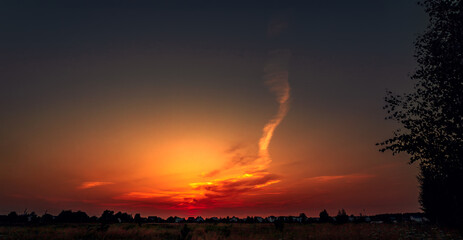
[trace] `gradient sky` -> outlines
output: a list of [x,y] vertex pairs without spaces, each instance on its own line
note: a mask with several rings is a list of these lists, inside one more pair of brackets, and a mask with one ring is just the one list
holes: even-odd
[[[410,90],[413,83],[408,77],[415,67],[413,42],[418,34],[424,31],[427,21],[424,13],[414,0],[378,1],[352,1],[334,0],[281,3],[277,1],[250,2],[246,1],[194,1],[157,4],[140,1],[75,2],[71,1],[1,1],[0,10],[0,214],[27,209],[42,214],[46,211],[56,214],[63,209],[82,210],[98,216],[105,209],[161,216],[226,216],[306,214],[313,217],[325,208],[333,215],[342,207],[350,214],[419,211],[417,173],[416,166],[407,164],[407,155],[381,154],[375,144],[391,135],[396,125],[384,120],[383,99],[386,89],[401,93]],[[274,124],[274,132],[264,150],[261,143],[269,125]],[[289,100],[281,101],[286,94]]]

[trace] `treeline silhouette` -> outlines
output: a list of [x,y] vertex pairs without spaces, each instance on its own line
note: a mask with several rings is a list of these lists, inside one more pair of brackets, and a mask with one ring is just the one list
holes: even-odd
[[305,213],[302,213],[297,216],[270,216],[266,217],[254,216],[249,216],[244,218],[232,217],[217,218],[219,217],[204,218],[200,216],[194,217],[183,218],[176,216],[171,216],[166,219],[156,216],[143,217],[138,213],[134,215],[119,211],[116,213],[110,210],[105,210],[100,217],[94,216],[90,216],[86,213],[82,211],[63,210],[56,216],[46,213],[39,217],[34,211],[29,213],[25,211],[21,215],[11,211],[8,215],[0,215],[0,225],[42,224],[77,223],[99,223],[103,224],[126,223],[136,223],[141,225],[143,223],[274,223],[276,227],[285,223],[326,223],[341,224],[350,222],[359,223],[365,222],[376,223],[394,223],[407,221],[422,222],[427,221],[423,213],[414,213],[382,214],[371,216],[364,216],[361,214],[357,216],[352,215],[348,215],[344,209],[338,211],[337,216],[330,216],[326,210],[321,211],[318,217],[307,217]]

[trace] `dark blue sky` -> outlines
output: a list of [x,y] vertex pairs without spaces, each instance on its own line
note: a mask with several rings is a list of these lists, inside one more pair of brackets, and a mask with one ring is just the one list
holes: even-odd
[[[230,76],[238,72],[258,72],[270,46],[266,40],[268,20],[283,5],[290,22],[288,34],[281,45],[289,47],[294,55],[291,61],[291,84],[305,103],[311,104],[315,103],[323,108],[341,104],[366,104],[381,95],[386,87],[399,90],[411,86],[406,74],[413,71],[413,40],[424,28],[426,22],[424,14],[414,1],[310,1],[286,3],[253,3],[239,2],[219,3],[203,1],[197,3],[155,4],[142,1],[126,2],[85,3],[50,1],[13,3],[5,1],[1,9],[1,30],[2,106],[31,101],[38,105],[42,101],[52,101],[77,95],[90,94],[87,88],[126,88],[127,78],[117,77],[124,75],[150,76],[151,71],[162,72],[167,75],[184,74],[198,75],[197,83],[207,88],[234,87],[238,84],[212,77],[201,76],[222,73]],[[135,80],[139,85],[168,84],[164,83],[153,83],[149,76]],[[191,81],[185,78],[174,84],[190,85]],[[194,59],[209,58],[213,61],[200,63]],[[250,81],[243,78],[237,81]],[[246,66],[240,65],[248,60]]]

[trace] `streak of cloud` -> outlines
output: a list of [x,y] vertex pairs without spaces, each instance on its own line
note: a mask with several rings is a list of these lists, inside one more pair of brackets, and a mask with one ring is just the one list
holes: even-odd
[[87,189],[96,187],[101,186],[112,184],[114,183],[112,182],[108,182],[96,181],[93,181],[89,182],[84,182],[76,188],[81,189]]
[[310,181],[322,182],[322,183],[334,181],[339,180],[349,181],[356,180],[366,179],[375,177],[374,175],[368,174],[352,174],[348,175],[338,175],[324,176],[320,176],[308,178],[306,179]]
[[268,147],[273,136],[273,134],[276,128],[281,122],[288,112],[290,93],[290,89],[288,79],[288,67],[290,55],[291,55],[289,50],[281,49],[270,51],[268,61],[264,70],[265,75],[264,78],[266,83],[269,87],[270,91],[276,95],[276,99],[279,104],[278,113],[263,127],[263,133],[259,141],[259,158],[257,162],[257,170],[266,169],[271,161],[270,155],[268,151]]

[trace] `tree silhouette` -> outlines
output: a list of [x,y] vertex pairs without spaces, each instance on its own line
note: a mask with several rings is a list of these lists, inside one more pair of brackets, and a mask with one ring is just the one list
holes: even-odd
[[331,222],[331,218],[325,208],[322,212],[321,211],[319,215],[320,219],[319,218],[320,222]]
[[139,213],[137,213],[134,218],[134,222],[137,223],[140,227],[142,222],[141,215]]
[[63,210],[57,217],[57,221],[59,222],[76,223],[80,222],[80,223],[84,222],[88,222],[89,218],[89,217],[86,213],[81,211],[73,212],[70,210]]
[[302,222],[304,223],[307,222],[307,217],[305,213],[300,213],[299,216],[300,217]]
[[114,211],[106,210],[102,213],[102,214],[100,218],[99,219],[100,222],[105,224],[112,223],[116,223],[117,221],[117,220],[114,214]]
[[11,222],[16,222],[18,218],[18,214],[15,212],[13,211],[9,213],[7,217],[8,217],[8,221]]
[[133,220],[133,219],[132,215],[125,213],[123,213],[119,211],[115,214],[115,218],[116,218],[118,222],[132,222]]
[[52,223],[53,221],[53,216],[50,214],[46,213],[42,215],[41,219],[43,223]]
[[343,208],[342,210],[338,210],[338,213],[336,217],[336,222],[339,223],[347,223],[349,220],[349,218],[345,210]]
[[425,0],[421,3],[429,17],[429,24],[425,33],[418,38],[415,44],[418,67],[411,78],[416,81],[413,92],[398,96],[389,91],[385,98],[386,104],[384,108],[389,116],[385,118],[397,121],[402,127],[394,132],[392,137],[380,143],[382,152],[389,150],[394,154],[404,152],[410,154],[410,163],[418,162],[421,170],[419,180],[421,185],[420,194],[420,201],[422,208],[430,219],[440,223],[455,224],[461,224],[463,193],[459,185],[463,182],[463,62],[463,2],[459,0]]

